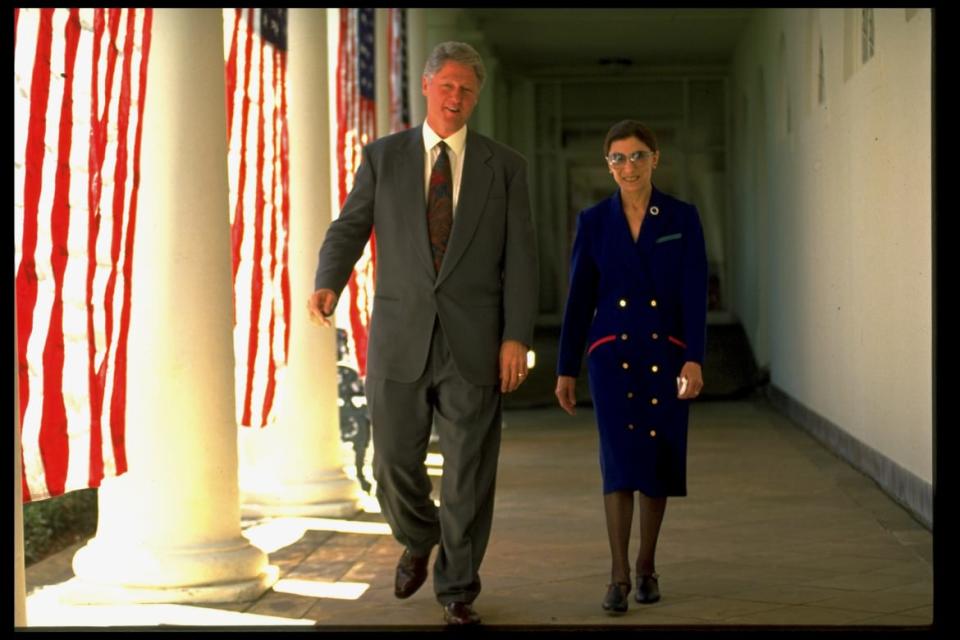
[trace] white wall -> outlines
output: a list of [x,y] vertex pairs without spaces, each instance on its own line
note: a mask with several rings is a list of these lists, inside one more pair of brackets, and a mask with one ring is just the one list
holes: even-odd
[[[733,203],[730,256],[737,274],[732,300],[762,365],[769,364],[772,383],[797,401],[925,481],[932,482],[932,316],[931,11],[927,10],[875,9],[875,55],[865,63],[860,62],[860,10],[759,10],[739,42],[733,65]],[[818,103],[818,43],[823,37],[826,102]]]

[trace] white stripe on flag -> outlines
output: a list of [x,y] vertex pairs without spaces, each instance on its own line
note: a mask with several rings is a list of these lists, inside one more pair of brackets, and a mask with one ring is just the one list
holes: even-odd
[[[95,299],[102,300],[111,308],[111,326],[108,334],[106,330],[106,314],[103,315],[104,331],[106,342],[106,374],[103,398],[101,427],[105,436],[101,449],[103,453],[105,473],[115,472],[115,468],[106,466],[114,464],[110,434],[110,427],[114,419],[112,398],[115,392],[115,379],[113,373],[116,367],[117,349],[121,312],[123,308],[123,241],[129,217],[126,210],[114,210],[114,201],[116,186],[115,180],[119,143],[119,108],[123,75],[125,44],[128,37],[128,9],[122,9],[116,45],[118,50],[112,86],[110,103],[105,110],[108,120],[102,174],[102,186],[100,203],[101,225],[97,241],[97,253],[98,267],[104,265],[103,269],[98,268],[98,274],[102,279],[102,290],[95,290]],[[113,239],[120,225],[121,252],[114,264]],[[109,278],[114,277],[113,299],[107,299]],[[132,154],[132,147],[128,147],[128,156]]]
[[[37,330],[45,332],[39,342],[41,351],[46,336],[44,322],[38,328],[34,319],[34,329],[31,333],[32,340],[27,341],[28,376],[30,399],[26,407],[19,407],[23,413],[21,424],[21,440],[24,470],[30,492],[44,494],[46,490],[42,461],[39,452],[40,413],[42,409],[42,372],[33,365],[43,361],[30,358],[30,354],[36,354]],[[26,175],[25,164],[26,144],[29,130],[32,80],[36,49],[40,28],[40,12],[36,9],[21,9],[18,20],[17,50],[15,54],[17,88],[14,94],[24,96],[23,111],[19,128],[25,129],[23,148],[16,148],[19,161],[24,168],[17,181],[21,188],[25,185]],[[24,211],[18,216],[17,267],[24,261],[40,255],[36,250],[32,256],[22,255]],[[43,198],[37,210],[43,211]],[[37,286],[41,287],[42,283],[38,281]]]
[[[228,166],[231,195],[230,213],[236,253],[234,346],[236,366],[236,411],[238,423],[247,426],[263,426],[273,420],[276,389],[286,358],[284,339],[287,311],[281,283],[288,238],[282,228],[285,199],[281,137],[282,117],[280,109],[283,56],[261,38],[257,21],[259,11],[254,12],[254,26],[249,24],[249,11],[243,11],[238,21],[233,10],[224,10],[224,55],[228,74],[233,66],[235,87],[228,101],[232,108],[228,145]],[[236,48],[231,58],[231,51],[237,21],[239,26]],[[252,46],[248,57],[246,48],[248,42]]]
[[48,335],[50,318],[55,296],[55,287],[51,257],[53,248],[50,223],[56,179],[56,168],[59,146],[59,122],[63,96],[63,79],[57,68],[61,69],[64,55],[64,41],[62,37],[68,12],[60,9],[54,11],[52,23],[53,35],[50,62],[50,88],[48,105],[46,111],[45,148],[41,178],[42,184],[37,213],[37,244],[34,256],[37,279],[37,298],[33,316],[33,328],[27,346],[27,358],[30,365],[30,396],[23,423],[22,440],[24,447],[24,458],[31,460],[26,469],[28,487],[31,495],[48,495],[40,443],[40,436],[44,403],[44,380],[43,357]]
[[69,454],[65,490],[86,488],[89,483],[91,434],[91,416],[86,291],[87,263],[86,258],[89,230],[89,207],[88,176],[90,128],[90,85],[92,77],[91,61],[93,46],[93,34],[81,27],[72,82],[73,102],[73,122],[71,139],[68,256],[62,289],[64,342],[64,355],[62,388],[68,428]]
[[[117,39],[110,38],[109,10],[23,9],[18,14],[15,59],[15,266],[20,304],[34,304],[17,312],[30,316],[18,328],[25,342],[19,361],[26,362],[24,403],[21,435],[24,471],[30,501],[98,484],[102,462],[104,475],[116,475],[117,457],[111,435],[111,411],[117,386],[126,384],[116,376],[124,354],[118,351],[129,284],[123,272],[131,258],[127,253],[138,159],[135,146],[139,115],[143,31],[147,11],[116,11]],[[35,72],[39,81],[50,86],[46,106],[30,93]],[[35,210],[26,211],[26,179],[37,185]],[[36,248],[24,247],[26,228],[36,229]],[[50,42],[49,58],[37,59],[36,50],[40,42]],[[121,142],[127,151],[119,177],[116,173]],[[117,127],[122,107],[129,122],[123,132]],[[103,373],[102,378],[91,380],[91,344],[95,369]],[[99,196],[91,203],[91,188],[102,180]],[[93,398],[102,394],[102,410],[96,415]],[[41,34],[39,28],[48,15],[52,28]],[[95,21],[103,23],[102,36],[96,42]],[[42,115],[42,122],[31,121],[31,109]],[[95,213],[99,218],[98,230],[89,224]],[[105,142],[94,135],[103,125]],[[70,61],[68,43],[77,47]],[[32,278],[30,265],[35,264],[36,282]],[[128,15],[134,19],[132,29],[127,28]],[[125,82],[128,96],[120,96]],[[126,48],[132,49],[125,66]],[[57,302],[63,314],[55,314]],[[36,301],[30,300],[35,285]],[[92,433],[97,422],[101,431]]]
[[[127,240],[131,231],[131,203],[134,186],[134,175],[138,159],[134,154],[137,128],[139,123],[140,85],[140,68],[142,61],[143,28],[145,19],[145,12],[139,9],[135,14],[133,33],[127,33],[121,44],[121,55],[118,61],[118,77],[125,65],[124,53],[128,38],[133,38],[130,69],[128,80],[130,89],[129,118],[126,131],[126,174],[124,185],[121,238],[116,267],[117,273],[113,303],[113,334],[109,357],[107,384],[108,390],[104,397],[101,427],[103,434],[101,447],[105,474],[109,476],[116,474],[116,462],[111,433],[113,418],[112,400],[115,390],[115,380],[114,373],[117,369],[118,343],[127,287],[131,286],[124,275],[128,261],[132,259],[127,250]],[[120,100],[119,90],[115,95],[115,102]],[[126,25],[126,14],[123,19]]]

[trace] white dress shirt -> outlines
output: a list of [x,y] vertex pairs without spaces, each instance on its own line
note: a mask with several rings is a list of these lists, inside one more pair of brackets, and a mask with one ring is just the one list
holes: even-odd
[[425,150],[424,159],[425,164],[424,179],[424,202],[427,203],[430,178],[433,166],[439,153],[439,149],[436,145],[442,140],[448,145],[448,155],[451,165],[451,174],[453,183],[452,206],[455,215],[460,189],[467,130],[466,125],[446,139],[442,138],[432,130],[425,120],[422,131]]

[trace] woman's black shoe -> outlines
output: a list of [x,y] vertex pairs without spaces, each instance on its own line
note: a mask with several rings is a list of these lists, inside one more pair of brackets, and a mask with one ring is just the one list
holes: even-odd
[[635,595],[635,599],[638,603],[647,604],[651,604],[660,600],[660,595],[658,583],[658,574],[651,574],[649,575],[642,575],[637,577],[637,591]]
[[628,582],[615,583],[609,584],[607,593],[602,604],[603,610],[619,613],[626,612],[628,607],[628,595],[631,589],[631,584]]

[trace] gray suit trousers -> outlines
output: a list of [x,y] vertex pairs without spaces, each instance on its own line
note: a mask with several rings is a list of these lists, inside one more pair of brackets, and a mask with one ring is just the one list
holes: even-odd
[[[472,602],[480,592],[479,568],[490,536],[493,513],[496,471],[501,435],[501,397],[498,385],[478,386],[467,381],[458,373],[440,323],[436,319],[426,368],[420,378],[410,383],[368,377],[366,383],[368,406],[371,413],[374,448],[373,472],[378,485],[377,496],[384,516],[398,541],[417,555],[426,555],[439,542],[433,573],[436,598],[442,604],[453,602]],[[424,466],[433,421],[437,424],[443,461],[439,510],[430,498],[432,484]]]

